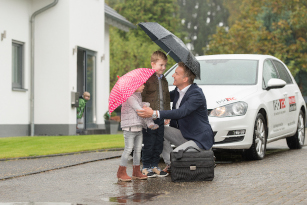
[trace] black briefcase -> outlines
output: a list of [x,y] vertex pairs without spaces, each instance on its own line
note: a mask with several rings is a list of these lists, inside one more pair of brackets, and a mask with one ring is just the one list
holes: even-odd
[[[184,150],[179,150],[179,152],[171,152],[171,180],[174,182],[182,182],[203,181],[212,181],[214,177],[214,169],[215,165],[214,154],[212,150],[199,150],[193,147],[189,147]],[[195,149],[197,152],[186,152],[190,149]]]

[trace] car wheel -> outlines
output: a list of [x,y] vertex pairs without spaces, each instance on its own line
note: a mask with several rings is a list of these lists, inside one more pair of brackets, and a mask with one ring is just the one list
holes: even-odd
[[297,129],[296,134],[291,137],[286,138],[287,144],[290,149],[301,149],[304,144],[305,138],[305,126],[304,115],[301,109],[298,118]]
[[260,160],[264,158],[266,150],[267,134],[267,126],[264,118],[262,114],[260,113],[258,113],[255,121],[253,137],[253,141],[252,145],[249,150],[246,151],[246,157],[249,159],[256,160]]

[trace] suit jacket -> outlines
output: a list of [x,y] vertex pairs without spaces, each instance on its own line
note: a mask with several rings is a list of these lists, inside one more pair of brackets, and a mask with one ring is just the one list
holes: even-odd
[[210,124],[209,124],[206,100],[204,95],[202,89],[197,86],[197,84],[192,84],[185,94],[182,100],[178,109],[176,109],[176,104],[179,97],[179,93],[176,88],[172,91],[170,93],[171,102],[173,102],[172,110],[168,110],[160,111],[160,118],[168,119],[172,119],[170,125],[171,126],[180,129],[181,132],[184,138],[188,140],[193,140],[199,147],[207,150],[211,148],[214,143],[214,137],[212,129]]

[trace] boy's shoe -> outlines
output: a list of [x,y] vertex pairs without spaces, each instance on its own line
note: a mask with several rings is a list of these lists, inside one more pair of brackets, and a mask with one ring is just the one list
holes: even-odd
[[170,165],[167,164],[166,167],[161,171],[163,171],[169,174],[170,172]]
[[145,168],[143,169],[142,170],[142,174],[148,176],[146,177],[151,178],[156,177],[156,174],[152,171],[153,170],[149,168]]
[[155,167],[151,170],[159,177],[165,177],[169,175],[169,174],[163,171],[158,167]]

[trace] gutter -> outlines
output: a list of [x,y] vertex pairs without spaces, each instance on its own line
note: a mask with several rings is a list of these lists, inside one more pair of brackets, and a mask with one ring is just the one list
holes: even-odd
[[37,15],[45,11],[54,6],[58,3],[59,0],[54,0],[54,2],[38,10],[32,14],[30,22],[31,22],[31,62],[31,86],[30,103],[31,103],[30,108],[30,114],[31,132],[31,136],[34,136],[34,44],[35,18]]

